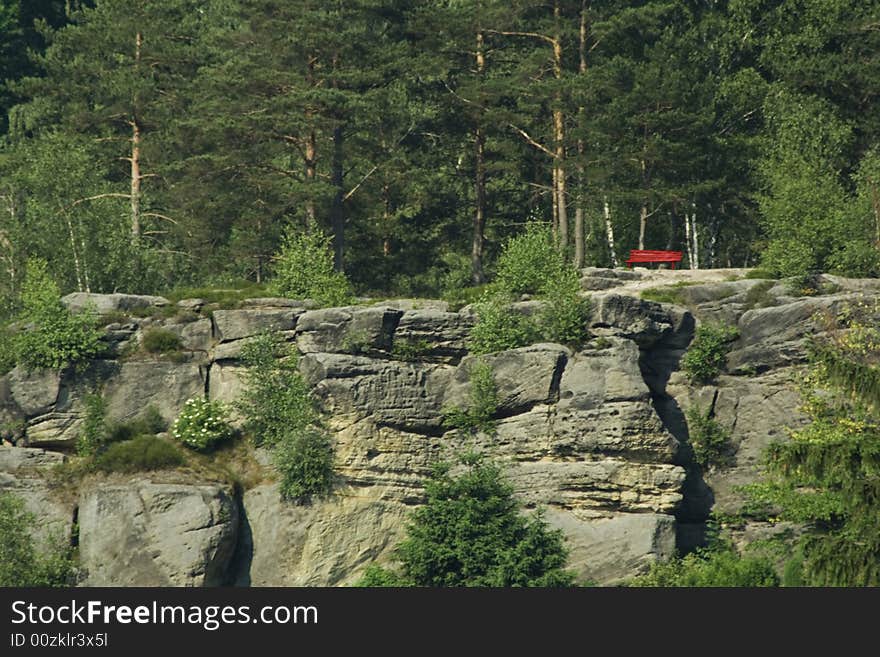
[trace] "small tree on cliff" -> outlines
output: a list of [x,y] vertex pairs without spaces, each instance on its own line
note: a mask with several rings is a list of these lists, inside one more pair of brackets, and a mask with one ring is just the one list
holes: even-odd
[[466,470],[458,476],[451,475],[449,464],[438,465],[426,487],[427,503],[416,511],[408,528],[408,536],[395,551],[401,563],[400,572],[390,571],[372,565],[360,582],[360,586],[495,587],[529,586],[548,587],[571,586],[575,575],[565,569],[567,554],[561,532],[550,529],[539,515],[526,516],[521,513],[511,486],[503,479],[497,466],[484,462],[479,455],[467,454],[460,459]]

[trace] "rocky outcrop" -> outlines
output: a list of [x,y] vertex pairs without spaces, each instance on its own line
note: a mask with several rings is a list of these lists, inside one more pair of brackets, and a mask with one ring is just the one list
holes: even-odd
[[157,484],[143,479],[119,484],[101,483],[82,491],[79,502],[79,535],[81,576],[86,586],[208,586],[224,584],[235,548],[239,521],[237,505],[229,493],[215,485]]
[[[140,585],[345,585],[356,581],[368,563],[389,561],[413,508],[424,500],[424,480],[439,459],[451,460],[460,449],[478,449],[498,462],[527,509],[541,509],[549,523],[563,531],[578,578],[602,584],[623,581],[683,546],[692,545],[711,510],[735,513],[743,507],[739,485],[756,480],[764,448],[804,421],[794,380],[810,337],[824,330],[821,317],[880,289],[867,283],[829,278],[827,294],[796,298],[785,282],[730,280],[736,271],[668,272],[585,269],[582,283],[591,296],[590,339],[578,348],[544,343],[477,357],[468,353],[468,337],[475,319],[472,307],[451,313],[444,302],[402,300],[321,310],[297,300],[252,299],[223,310],[199,300],[180,302],[176,316],[128,317],[107,326],[108,353],[81,372],[12,372],[0,378],[0,419],[5,437],[18,445],[0,454],[0,487],[22,491],[30,506],[68,532],[77,502],[85,583]],[[300,506],[282,501],[266,458],[264,479],[236,499],[216,484],[142,477],[87,480],[77,500],[62,502],[46,482],[44,464],[63,458],[31,447],[49,446],[70,451],[78,434],[87,393],[103,390],[111,420],[131,419],[152,404],[170,421],[188,398],[202,395],[232,403],[244,391],[242,349],[250,337],[268,330],[276,330],[301,353],[299,366],[326,416],[335,444],[337,481],[331,498]],[[736,324],[741,334],[729,354],[727,372],[710,385],[691,385],[677,369],[699,322]],[[495,432],[474,434],[452,430],[443,419],[449,409],[468,407],[475,363],[488,365],[498,390]],[[702,469],[691,462],[686,411],[695,405],[711,413],[731,436],[726,463]],[[68,297],[70,307],[95,307],[105,312],[164,307],[162,298]],[[183,348],[173,359],[136,350],[146,330],[162,327],[180,336]],[[671,284],[671,304],[641,299],[644,290]],[[528,300],[516,304],[515,312],[535,313],[543,302]],[[771,529],[755,524],[742,529],[742,537],[765,535]]]

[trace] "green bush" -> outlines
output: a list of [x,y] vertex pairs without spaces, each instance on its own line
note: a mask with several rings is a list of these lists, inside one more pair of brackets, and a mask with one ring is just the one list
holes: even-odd
[[470,586],[487,587],[537,586],[546,587],[564,587],[573,585],[574,575],[565,569],[567,555],[562,532],[550,529],[539,514],[523,515],[510,485],[504,480],[498,467],[484,462],[474,454],[461,458],[465,471],[454,477],[447,465],[438,465],[426,486],[427,502],[415,511],[407,528],[407,536],[395,552],[400,562],[400,573],[374,570],[360,582],[365,585],[398,585],[440,587]]
[[499,289],[516,296],[524,293],[537,294],[543,293],[547,287],[567,265],[563,256],[556,247],[551,230],[546,224],[530,222],[523,233],[508,240],[498,260],[495,284]]
[[342,306],[352,302],[353,295],[350,283],[343,273],[335,271],[333,267],[333,255],[327,238],[317,230],[296,231],[290,228],[285,235],[280,253],[274,267],[275,277],[269,288],[277,295],[300,299],[312,299],[323,306]]
[[305,502],[316,496],[326,494],[332,486],[333,470],[333,451],[331,443],[325,431],[317,427],[311,426],[292,433],[276,446],[274,457],[275,466],[281,477],[280,492],[283,499],[292,501]]
[[171,428],[171,432],[174,437],[186,446],[197,451],[210,451],[223,442],[230,439],[233,435],[233,430],[229,423],[227,410],[224,404],[218,401],[210,401],[203,398],[195,398],[187,401],[183,409]]
[[737,327],[716,326],[704,324],[698,327],[694,338],[688,350],[681,360],[681,368],[692,383],[707,383],[713,381],[726,365],[726,356],[732,341],[738,338],[739,334]]
[[245,430],[252,435],[256,444],[276,445],[281,442],[291,433],[299,432],[319,420],[319,415],[306,382],[298,371],[296,353],[278,334],[266,333],[248,340],[242,349],[241,358],[246,368],[243,375],[244,389],[240,399],[236,403],[236,407],[245,419]]
[[101,394],[95,393],[87,395],[84,400],[85,411],[81,430],[77,439],[77,451],[80,456],[94,455],[106,440],[106,402]]
[[185,460],[179,449],[167,441],[152,435],[142,435],[131,439],[109,445],[107,449],[94,458],[92,465],[94,470],[111,473],[127,473],[153,471],[177,467],[184,464]]
[[87,360],[99,354],[101,333],[95,328],[95,319],[91,313],[71,314],[61,303],[58,287],[50,277],[46,263],[40,260],[32,260],[28,262],[26,277],[22,289],[22,311],[19,319],[26,329],[15,336],[15,350],[17,362],[30,369],[61,368]]
[[[507,243],[499,260],[496,280],[486,291],[475,307],[477,321],[471,333],[469,347],[474,353],[488,353],[529,345],[540,339],[578,346],[588,337],[587,326],[589,303],[581,294],[580,278],[577,270],[567,262],[555,247],[552,234],[547,226],[531,222],[523,234],[513,238]],[[511,310],[511,303],[524,293],[534,294],[545,301],[541,311],[533,318]]]
[[71,551],[59,538],[49,539],[47,548],[38,550],[32,535],[37,523],[35,516],[27,511],[22,500],[10,493],[0,491],[0,587],[65,587],[73,585],[74,569]]
[[686,411],[690,442],[694,455],[694,461],[703,467],[724,465],[726,461],[726,452],[730,443],[730,434],[712,417],[711,410],[704,411],[699,405],[695,404]]
[[763,280],[751,287],[746,294],[744,302],[746,310],[771,306],[775,303],[774,297],[768,293],[776,284],[775,280]]
[[471,366],[469,374],[469,403],[467,408],[456,407],[444,409],[444,425],[457,430],[472,434],[480,432],[490,435],[495,435],[497,423],[494,418],[498,405],[498,398],[497,387],[491,367],[484,360],[479,360]]
[[779,585],[779,579],[770,560],[762,557],[740,556],[730,546],[695,551],[681,558],[676,557],[664,562],[655,562],[648,573],[631,581],[629,586],[642,587],[775,587]]
[[306,502],[311,497],[327,493],[331,489],[333,470],[333,454],[332,445],[325,430],[319,426],[320,415],[306,383],[297,368],[296,353],[278,334],[266,333],[249,340],[242,350],[242,359],[246,367],[244,378],[245,388],[237,407],[245,419],[245,429],[253,435],[256,443],[273,446],[275,467],[281,478],[280,488],[283,499]]
[[403,587],[411,585],[398,574],[391,570],[372,564],[365,571],[360,580],[355,583],[356,587],[376,588],[385,587]]
[[415,361],[419,360],[428,354],[431,348],[428,342],[423,339],[412,339],[408,340],[395,338],[393,343],[392,356],[398,360],[409,361]]
[[140,435],[154,435],[163,432],[168,428],[165,420],[155,407],[150,405],[142,415],[132,420],[120,423],[114,423],[107,426],[105,442],[112,443],[128,440]]
[[175,333],[169,330],[161,328],[151,328],[145,332],[142,338],[141,345],[145,352],[155,354],[161,354],[181,350],[182,344],[180,337]]
[[876,246],[866,241],[851,241],[844,244],[842,248],[831,254],[826,263],[830,272],[839,275],[849,277],[880,277],[880,253]]
[[13,333],[8,327],[0,325],[0,377],[11,371],[15,367],[17,356],[15,346],[15,338]]
[[468,347],[474,354],[486,354],[526,346],[535,342],[539,337],[539,332],[534,319],[512,309],[510,303],[502,296],[490,293],[488,297],[484,297],[475,307],[477,319],[468,339]]
[[548,281],[542,291],[542,298],[546,302],[538,316],[538,324],[545,340],[577,347],[588,338],[587,323],[590,310],[589,300],[579,294],[581,287],[578,273],[574,268],[568,267],[559,271],[557,276]]
[[485,295],[488,287],[487,285],[479,285],[477,286],[467,286],[455,289],[451,289],[443,293],[443,299],[450,304],[449,308],[451,312],[456,312],[465,306],[479,302]]

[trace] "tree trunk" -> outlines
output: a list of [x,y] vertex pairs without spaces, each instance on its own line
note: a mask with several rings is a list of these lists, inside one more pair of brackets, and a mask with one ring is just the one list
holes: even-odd
[[[305,168],[305,175],[307,183],[312,183],[316,180],[317,168],[317,140],[315,131],[311,131],[306,139],[304,160]],[[306,201],[305,208],[308,227],[311,229],[315,229],[317,225],[315,202],[310,196]]]
[[332,136],[333,148],[331,167],[331,185],[335,188],[330,213],[334,255],[334,269],[339,272],[344,271],[344,236],[343,179],[344,175],[343,128],[340,124],[333,128]]
[[[558,229],[559,249],[564,253],[567,249],[569,244],[569,233],[566,192],[564,129],[564,120],[561,91],[557,91],[555,100],[556,106],[553,112],[555,151],[556,183],[555,192],[557,196]],[[553,40],[554,74],[557,81],[561,81],[563,68],[563,54],[560,30],[560,21],[561,17],[559,0],[554,1],[554,15],[556,32]]]
[[616,254],[615,245],[614,233],[609,204],[607,194],[604,198],[604,216],[606,232],[606,237],[611,259],[612,265],[615,269],[620,265]]
[[645,250],[645,237],[648,214],[647,202],[643,200],[640,210],[639,239],[638,246],[639,250]]
[[693,241],[693,248],[694,260],[693,269],[700,269],[699,250],[698,230],[696,208],[696,204],[692,202],[691,216],[692,228],[691,232]]
[[[574,266],[579,269],[584,266],[585,254],[584,199],[585,169],[584,162],[585,146],[582,135],[584,128],[585,107],[581,105],[578,109],[578,121],[581,131],[577,141],[577,183],[574,236]],[[587,33],[587,0],[582,0],[580,16],[579,33],[579,75],[583,76],[587,69],[586,51]]]
[[[475,179],[474,177],[475,203],[473,221],[472,250],[471,254],[472,278],[474,285],[479,285],[485,283],[485,277],[483,269],[483,260],[485,225],[486,193],[485,148],[485,137],[482,126],[482,118],[478,113],[474,130]],[[475,54],[477,75],[481,78],[485,68],[484,41],[483,33],[479,30],[476,35],[476,49]]]
[[[131,235],[133,243],[139,239],[141,232],[141,213],[140,206],[142,177],[140,164],[141,150],[141,129],[138,118],[137,98],[133,102],[133,115],[130,123],[132,128],[131,145],[130,199],[131,213]],[[136,68],[140,64],[143,39],[142,34],[137,32],[135,42],[135,62]]]
[[685,229],[686,245],[689,267],[691,270],[695,269],[694,263],[694,259],[691,236],[690,216],[686,211],[684,217]]

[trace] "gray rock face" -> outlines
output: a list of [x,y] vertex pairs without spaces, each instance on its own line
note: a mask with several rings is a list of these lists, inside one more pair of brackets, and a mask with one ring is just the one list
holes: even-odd
[[153,306],[157,307],[169,305],[169,301],[163,297],[143,295],[136,295],[116,293],[110,294],[102,294],[77,292],[66,295],[61,301],[71,312],[76,312],[91,309],[100,314],[104,314],[116,311],[126,311],[145,308]]
[[683,324],[693,321],[689,312],[671,305],[642,300],[632,296],[610,293],[605,293],[592,296],[590,326],[594,333],[602,335],[614,335],[632,340],[641,348],[648,348],[660,341],[680,331]]
[[234,549],[239,518],[237,505],[222,488],[212,485],[158,484],[136,479],[121,485],[101,484],[82,492],[79,505],[80,547],[80,562],[87,586],[211,586],[223,584]]
[[16,367],[7,377],[8,384],[12,399],[26,416],[33,416],[48,412],[55,404],[58,398],[61,379],[60,373],[53,370],[41,370],[29,371],[21,367]]
[[440,365],[392,361],[340,354],[310,353],[302,357],[300,366],[306,378],[314,387],[316,395],[330,415],[356,414],[361,417],[371,416],[377,424],[390,426],[417,432],[436,432],[441,426],[442,394],[452,377],[452,367]]
[[286,331],[293,330],[297,324],[297,318],[305,311],[301,308],[282,308],[278,309],[255,309],[221,310],[214,311],[213,316],[218,338],[221,342],[227,342],[253,336],[265,331]]
[[108,379],[104,387],[104,396],[107,402],[107,416],[116,420],[124,421],[140,416],[148,406],[155,406],[164,419],[170,422],[176,418],[184,402],[190,398],[201,397],[205,395],[205,368],[196,363],[176,363],[156,361],[127,361],[119,364],[117,372]]
[[204,318],[192,322],[180,323],[168,323],[164,325],[164,328],[176,334],[180,338],[182,349],[191,351],[208,352],[211,348],[213,344],[213,327],[210,319]]
[[297,346],[300,352],[306,354],[320,352],[337,352],[355,354],[377,351],[391,351],[394,333],[403,312],[389,307],[375,307],[367,308],[347,307],[309,311],[301,316],[297,328]]
[[444,310],[430,309],[421,309],[417,310],[407,310],[401,317],[393,338],[393,353],[399,354],[409,349],[417,360],[438,360],[444,362],[455,362],[467,353],[466,341],[473,324],[472,318],[458,313],[449,313]]
[[23,501],[26,510],[38,518],[38,522],[34,525],[34,536],[39,546],[46,546],[59,541],[66,545],[69,540],[73,519],[74,502],[54,493],[51,486],[46,481],[46,475],[51,468],[64,462],[64,455],[39,449],[12,447],[0,445],[0,492],[12,493]]
[[806,354],[806,339],[822,331],[816,317],[826,313],[834,315],[846,304],[857,302],[861,297],[857,295],[834,295],[836,296],[798,299],[783,305],[751,310],[742,315],[739,322],[740,338],[728,356],[728,370],[733,373],[760,373],[776,367],[783,367],[805,361]]
[[403,531],[409,507],[391,500],[383,500],[380,489],[367,489],[365,497],[347,496],[306,506],[295,506],[282,502],[276,485],[262,485],[244,493],[243,505],[250,531],[249,539],[245,546],[246,566],[236,583],[240,585],[263,586],[323,586],[350,585],[357,581],[365,568],[376,560],[387,561],[388,555],[403,537]]
[[472,369],[477,362],[484,362],[491,368],[497,389],[499,415],[510,415],[525,411],[538,404],[556,401],[559,383],[569,352],[564,346],[552,344],[539,344],[483,356],[468,356],[462,361],[445,392],[444,405],[466,408],[470,402],[470,382]]

